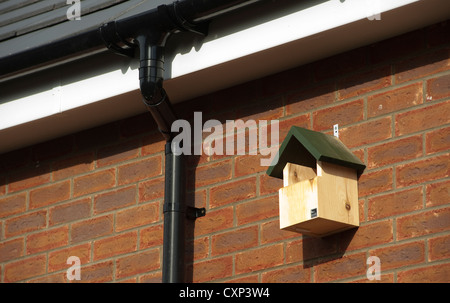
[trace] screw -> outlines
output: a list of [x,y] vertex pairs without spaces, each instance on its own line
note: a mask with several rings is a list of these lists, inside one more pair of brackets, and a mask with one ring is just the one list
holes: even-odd
[[349,210],[351,209],[351,205],[347,202],[345,205],[346,209]]

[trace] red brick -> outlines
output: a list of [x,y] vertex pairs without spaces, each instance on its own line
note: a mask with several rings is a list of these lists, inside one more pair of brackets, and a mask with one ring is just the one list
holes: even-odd
[[67,259],[72,256],[77,256],[80,260],[81,265],[87,264],[90,260],[91,250],[91,243],[86,243],[84,244],[70,247],[54,251],[49,252],[48,261],[48,271],[51,272],[57,271],[65,269],[67,270],[71,265],[67,263]]
[[106,189],[112,188],[115,184],[115,169],[109,169],[92,173],[91,174],[75,178],[73,182],[73,186],[74,196],[77,197],[83,195],[92,193]]
[[430,154],[448,150],[450,150],[450,127],[446,127],[448,128],[444,128],[429,132],[426,135],[426,151],[427,155]]
[[156,199],[160,199],[164,197],[164,178],[156,178],[158,179],[154,179],[140,183],[139,184],[138,186],[139,190],[139,201],[141,202],[148,201]]
[[428,261],[433,261],[445,259],[450,258],[450,235],[446,235],[444,236],[433,238],[428,240],[429,253],[428,254]]
[[450,97],[450,75],[446,75],[437,78],[431,79],[427,81],[427,101],[432,101],[444,98],[446,98]]
[[65,283],[66,281],[66,272],[62,272],[54,274],[49,274],[43,277],[33,279],[26,281],[29,283]]
[[359,253],[355,254],[346,256],[333,260],[315,266],[314,281],[319,283],[342,279],[366,274],[366,253]]
[[278,196],[273,195],[273,196],[262,198],[255,200],[236,205],[236,212],[237,224],[241,225],[262,220],[273,217],[278,216],[279,212],[278,201]]
[[421,209],[423,206],[423,192],[422,187],[418,187],[412,189],[406,190],[375,197],[368,200],[368,220],[374,220],[397,215]]
[[440,156],[410,163],[406,164],[400,165],[396,167],[397,185],[398,188],[411,185],[438,179],[448,177],[450,174],[450,163],[449,159],[450,154]]
[[426,187],[426,206],[428,207],[446,204],[450,201],[450,181],[446,181],[442,182],[429,184]]
[[262,273],[262,283],[306,283],[310,282],[311,278],[311,268],[304,268],[303,265],[297,265],[289,267]]
[[77,283],[96,283],[109,282],[113,280],[114,266],[113,261],[105,261],[107,262],[98,263],[91,265],[86,266],[82,266],[80,272],[81,276],[81,280],[77,281],[76,279],[70,282]]
[[263,174],[259,176],[260,184],[259,183],[260,193],[261,196],[271,194],[278,194],[279,189],[284,186],[283,185],[283,180],[278,178],[271,177],[266,174]]
[[69,230],[67,226],[49,230],[41,232],[32,234],[26,237],[26,250],[27,254],[32,254],[49,250],[63,246],[68,244],[68,239],[69,235],[68,234]]
[[115,231],[118,232],[129,229],[153,223],[159,220],[159,202],[152,202],[154,203],[149,203],[138,206],[117,212],[116,217],[115,227]]
[[423,96],[422,83],[417,83],[410,85],[385,92],[368,97],[368,107],[367,109],[369,117],[373,117],[385,114],[394,112],[405,108],[412,107],[419,104],[423,104]]
[[411,159],[419,158],[422,154],[422,135],[411,137],[386,143],[369,148],[368,149],[368,168],[380,167],[385,165],[403,161]]
[[139,154],[140,146],[140,140],[132,140],[126,142],[111,146],[106,147],[99,149],[97,156],[98,160],[97,161],[97,167],[101,167],[118,163],[128,160],[136,158]]
[[253,174],[264,171],[268,168],[267,167],[261,166],[261,154],[257,154],[259,155],[248,155],[238,156],[235,158],[235,162],[234,166],[235,170],[235,177],[239,177]]
[[195,180],[187,181],[191,183],[194,182],[194,184],[190,184],[189,188],[196,188],[216,183],[231,179],[232,173],[232,161],[230,160],[221,161],[196,168],[195,173]]
[[420,78],[423,77],[432,75],[442,71],[448,70],[450,68],[449,49],[443,49],[436,51],[432,52],[402,61],[396,64],[395,63],[396,79],[396,83],[398,83]]
[[81,222],[73,223],[71,229],[71,243],[76,243],[81,242],[86,240],[90,240],[98,237],[108,235],[113,232],[113,215],[107,215],[105,216],[99,217],[82,221]]
[[208,211],[206,216],[202,217],[196,219],[195,224],[195,228],[194,233],[195,237],[207,234],[229,228],[233,226],[233,207],[228,207],[217,210]]
[[46,223],[47,211],[44,210],[35,212],[16,217],[6,220],[5,225],[5,237],[10,237],[28,232],[34,231],[42,229],[46,227]]
[[97,214],[117,209],[136,204],[136,192],[137,194],[136,186],[132,186],[124,188],[97,195],[94,198],[94,214]]
[[29,168],[21,172],[17,173],[13,173],[9,178],[8,191],[10,193],[30,188],[44,184],[50,181],[50,168],[46,165],[39,165],[41,166],[33,167]]
[[91,198],[83,199],[68,203],[65,203],[61,205],[55,206],[49,209],[49,225],[51,226],[63,223],[66,223],[85,218],[90,216],[91,208]]
[[386,117],[375,120],[372,120],[352,126],[339,129],[339,138],[347,147],[352,148],[372,143],[380,142],[381,141],[392,137],[391,117]]
[[[287,242],[286,247],[286,262],[287,264],[299,262],[304,261],[303,250],[303,239],[297,240],[299,239],[294,239],[293,241]],[[320,239],[322,238],[317,238]]]
[[30,209],[32,209],[50,205],[59,202],[66,200],[70,198],[70,180],[66,180],[68,181],[64,181],[33,190],[30,193]]
[[445,264],[440,264],[432,266],[427,266],[419,268],[408,270],[398,272],[397,277],[397,282],[402,283],[448,283],[450,274],[450,262]]
[[424,241],[414,242],[410,243],[391,246],[369,251],[370,256],[376,256],[380,258],[381,268],[382,271],[386,270],[399,268],[405,266],[421,263],[425,261],[425,250]]
[[8,283],[20,281],[24,280],[41,275],[46,274],[46,267],[47,259],[45,254],[42,255],[34,256],[17,261],[6,264],[4,270],[4,282]]
[[358,187],[359,197],[361,197],[389,190],[393,188],[393,178],[392,180],[393,168],[388,168],[382,170],[373,172],[365,173],[361,176],[358,182]]
[[235,269],[236,274],[238,274],[256,271],[263,269],[272,267],[283,264],[284,255],[283,254],[283,243],[272,245],[249,250],[236,254]]
[[362,99],[343,104],[338,105],[320,110],[313,112],[313,126],[314,130],[319,131],[328,129],[332,129],[334,124],[339,124],[339,126],[342,126],[353,123],[363,120],[364,104],[363,100]]
[[193,275],[193,282],[197,283],[213,281],[219,279],[231,276],[233,268],[233,256],[227,256],[225,257],[217,258],[199,262],[195,263],[192,267],[192,264],[187,272],[192,271]]
[[6,177],[0,176],[0,196],[6,194]]
[[209,243],[210,241],[208,236],[200,238],[198,238],[192,241],[189,241],[187,245],[186,246],[186,253],[185,258],[186,262],[196,261],[199,260],[207,258],[209,255]]
[[94,153],[92,152],[77,155],[64,159],[56,161],[52,166],[53,170],[53,180],[59,180],[72,177],[77,175],[91,171],[94,169]]
[[443,208],[415,214],[398,218],[397,221],[397,240],[407,239],[439,232],[445,231],[450,229],[450,208]]
[[374,90],[383,88],[391,85],[391,73],[390,66],[388,66],[375,69],[371,70],[347,77],[338,82],[339,92],[339,101],[344,99],[362,95],[363,94],[374,91]]
[[120,166],[118,169],[118,181],[119,185],[128,184],[134,182],[161,175],[162,171],[162,156],[156,156],[144,160]]
[[247,199],[252,198],[256,196],[256,177],[253,177],[245,179],[228,183],[211,188],[210,193],[210,207],[212,208],[224,205],[229,203],[238,202]]
[[396,115],[395,126],[395,132],[396,136],[399,136],[416,132],[439,126],[444,125],[450,123],[450,99],[449,101],[431,105],[421,108]]
[[93,257],[94,261],[111,257],[116,256],[121,254],[133,252],[137,250],[137,231],[134,231],[126,233],[94,241],[93,251],[94,251]]
[[[305,114],[286,119],[279,122],[279,141],[280,145],[283,140],[284,140],[292,126],[296,126],[305,128],[310,129],[311,127],[311,118],[312,114],[308,113],[306,114]],[[270,126],[266,133],[269,135],[271,133],[271,129]]]
[[156,270],[160,268],[160,252],[159,248],[135,254],[117,259],[116,264],[116,279],[120,279],[126,277],[133,276],[131,275],[141,274],[149,271]]
[[306,237],[300,240],[295,240],[287,243],[286,262],[291,263],[303,261],[307,261],[313,259],[337,253],[339,248],[338,243],[339,235],[335,235],[333,236],[329,236],[324,238]]
[[158,272],[145,275],[141,275],[139,278],[139,282],[142,283],[162,283],[162,272],[160,271]]
[[139,244],[140,249],[143,249],[155,246],[162,245],[163,243],[163,227],[162,223],[157,225],[153,226],[147,228],[141,229],[140,234],[140,246]]
[[380,280],[370,280],[365,277],[364,278],[351,281],[351,283],[394,283],[394,274],[392,273],[385,273],[381,272],[380,276]]
[[279,220],[273,220],[275,221],[265,222],[261,224],[261,244],[269,243],[300,236],[301,234],[294,232],[283,230],[280,229],[280,224]]
[[151,155],[155,154],[159,152],[163,152],[165,147],[166,142],[163,138],[162,134],[159,131],[145,136],[142,140],[142,155],[144,156]]
[[255,226],[248,227],[230,231],[215,235],[211,236],[211,250],[212,256],[215,256],[228,253],[250,248],[258,245],[258,228],[259,227]]
[[24,255],[24,238],[18,238],[9,241],[1,242],[0,245],[0,263],[2,263],[6,261],[17,259]]
[[232,279],[228,279],[225,281],[223,282],[228,283],[258,283],[259,281],[259,279],[258,274],[254,274],[256,275],[251,275],[243,277]]
[[389,243],[393,241],[393,224],[392,220],[383,221],[360,226],[357,230],[351,230],[341,233],[339,236],[340,251],[349,251],[373,246],[386,243]]
[[207,196],[206,195],[207,190],[206,189],[202,189],[194,192],[188,192],[186,196],[186,205],[188,206],[195,207],[199,208],[206,207]]
[[26,203],[27,197],[26,193],[22,193],[22,194],[13,195],[8,197],[0,198],[0,218],[6,217],[23,212],[26,210]]
[[334,85],[324,85],[318,87],[310,88],[291,94],[287,96],[286,114],[287,116],[292,115],[298,113],[302,113],[307,112],[326,105],[332,104],[335,100],[335,89]]

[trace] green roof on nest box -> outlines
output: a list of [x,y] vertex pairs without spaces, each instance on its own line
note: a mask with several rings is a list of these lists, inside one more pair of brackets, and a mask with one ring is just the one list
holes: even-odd
[[357,172],[358,178],[363,172],[366,166],[336,137],[324,133],[318,132],[295,126],[292,126],[281,146],[278,152],[279,157],[275,159],[269,167],[266,173],[270,176],[283,179],[283,169],[288,162],[313,168],[316,168],[316,161],[323,161],[355,169]]

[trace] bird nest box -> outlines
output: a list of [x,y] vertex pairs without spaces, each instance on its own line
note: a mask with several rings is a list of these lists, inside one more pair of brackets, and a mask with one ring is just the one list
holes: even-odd
[[279,191],[280,228],[309,235],[321,237],[359,226],[358,190],[357,185],[358,179],[366,167],[338,138],[330,135],[293,126],[282,143],[277,157],[267,171],[268,176],[283,179],[283,187]]

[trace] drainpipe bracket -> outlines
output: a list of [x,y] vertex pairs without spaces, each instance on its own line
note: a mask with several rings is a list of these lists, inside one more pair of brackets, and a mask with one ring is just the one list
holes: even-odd
[[188,219],[194,220],[200,217],[204,217],[206,214],[206,210],[207,209],[203,208],[187,207],[187,211],[186,215]]
[[178,10],[178,1],[175,1],[172,6],[171,15],[178,30],[186,32],[191,32],[202,36],[205,37],[208,35],[209,25],[209,21],[194,22],[190,22],[182,16],[182,15]]
[[121,38],[117,32],[117,27],[115,21],[111,21],[102,25],[99,29],[99,33],[107,48],[112,51],[119,55],[134,58],[135,54],[134,45],[127,41]]

